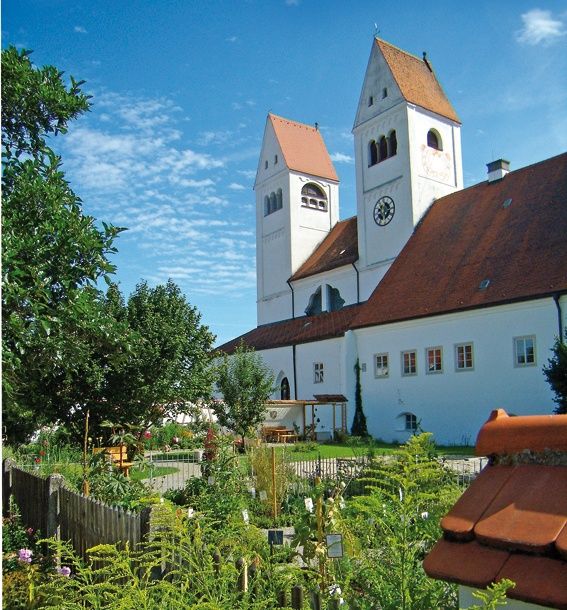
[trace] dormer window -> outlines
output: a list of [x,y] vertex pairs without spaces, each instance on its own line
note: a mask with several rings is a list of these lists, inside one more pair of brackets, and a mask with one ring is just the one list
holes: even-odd
[[303,186],[301,193],[301,201],[303,206],[324,211],[327,211],[327,197],[324,191],[317,185],[313,183],[308,183]]
[[441,136],[436,130],[432,129],[427,133],[427,146],[431,148],[439,151],[443,150]]

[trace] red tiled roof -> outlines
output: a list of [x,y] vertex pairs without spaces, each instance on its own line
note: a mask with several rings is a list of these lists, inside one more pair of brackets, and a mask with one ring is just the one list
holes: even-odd
[[[432,206],[355,320],[353,327],[362,327],[550,295],[567,290],[567,153],[510,173],[498,182],[485,182],[439,199]],[[490,280],[487,288],[479,288],[483,280]]]
[[510,417],[503,408],[493,411],[489,419],[481,429],[477,438],[475,451],[477,455],[486,455],[518,453],[527,449],[540,452],[550,448],[561,451],[567,452],[567,418],[560,418],[556,415],[549,415]]
[[336,224],[325,238],[312,254],[303,264],[290,279],[293,281],[331,270],[346,265],[353,263],[358,260],[357,217],[352,217]]
[[270,113],[268,119],[272,125],[281,148],[287,167],[292,170],[332,180],[338,182],[338,177],[322,137],[320,131],[314,127],[280,117]]
[[352,320],[361,305],[351,305],[334,312],[323,313],[315,316],[303,316],[260,326],[218,347],[216,351],[232,354],[241,342],[250,347],[260,350],[311,342],[342,336],[349,328]]
[[[526,449],[537,453],[548,449],[556,456],[565,452],[565,434],[567,430],[567,415],[509,417],[501,411],[494,412],[478,434],[491,455],[502,444],[511,465],[497,463],[487,466],[461,497],[441,523],[444,535],[424,561],[424,568],[429,576],[473,587],[486,587],[492,582],[507,578],[515,582],[515,587],[507,593],[510,598],[553,608],[567,609],[567,466],[564,459],[557,465],[548,465],[544,457],[534,458],[528,463],[521,463],[522,452]],[[542,420],[545,420],[548,439],[543,443]],[[522,438],[520,444],[514,440],[519,430]],[[517,460],[509,454],[520,455]]]
[[382,40],[376,38],[375,43],[381,51],[404,98],[411,103],[460,123],[459,118],[440,85],[429,61],[425,61]]

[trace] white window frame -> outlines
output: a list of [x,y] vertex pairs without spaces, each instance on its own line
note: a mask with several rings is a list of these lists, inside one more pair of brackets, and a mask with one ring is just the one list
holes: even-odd
[[[403,377],[409,377],[417,375],[417,350],[414,349],[410,350],[405,350],[401,352],[401,373]],[[412,372],[406,372],[405,361],[405,356],[410,354],[414,354],[414,367],[416,369]]]
[[[390,364],[389,353],[385,352],[380,353],[373,355],[374,365],[374,372],[375,378],[388,378],[389,374]],[[378,359],[380,358],[382,363],[380,367],[378,365]],[[384,367],[384,359],[385,358],[386,364]]]
[[315,384],[322,383],[324,382],[324,363],[320,362],[315,362],[317,363],[313,363],[314,381]]
[[[431,375],[442,374],[444,369],[443,366],[443,350],[442,346],[432,346],[425,348],[425,362],[426,374]],[[440,370],[431,370],[429,364],[429,352],[432,351],[437,351],[437,349],[440,353]]]
[[[536,342],[536,335],[522,335],[524,336],[513,337],[513,343],[514,365],[517,368],[522,368],[535,366],[537,365]],[[519,345],[519,341],[523,343],[522,355],[526,358],[527,354],[525,342],[530,339],[532,343],[532,351],[533,361],[529,362],[519,362],[517,357],[521,354],[518,349]]]
[[[474,346],[473,342],[465,342],[459,343],[454,345],[455,363],[455,372],[462,372],[473,371],[475,367]],[[459,350],[464,348],[463,362],[464,366],[459,366]],[[471,352],[470,357],[470,366],[467,366],[466,353],[466,347],[470,347]]]

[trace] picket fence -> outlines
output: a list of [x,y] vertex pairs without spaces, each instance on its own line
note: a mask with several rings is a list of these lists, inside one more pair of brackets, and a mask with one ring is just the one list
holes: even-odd
[[140,543],[149,530],[150,524],[150,508],[145,509],[138,513],[107,505],[93,498],[79,494],[66,487],[63,477],[57,473],[44,478],[20,468],[10,458],[3,461],[2,480],[3,512],[8,511],[11,496],[21,512],[23,524],[40,532],[42,537],[53,537],[70,542],[77,553],[85,559],[87,549],[99,544],[129,543],[131,548]]

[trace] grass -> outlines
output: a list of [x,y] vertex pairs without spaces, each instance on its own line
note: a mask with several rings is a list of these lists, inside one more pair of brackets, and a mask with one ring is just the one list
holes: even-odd
[[158,477],[176,473],[179,469],[174,467],[168,466],[160,466],[152,468],[132,469],[131,468],[130,475],[131,480],[143,480],[152,477]]

